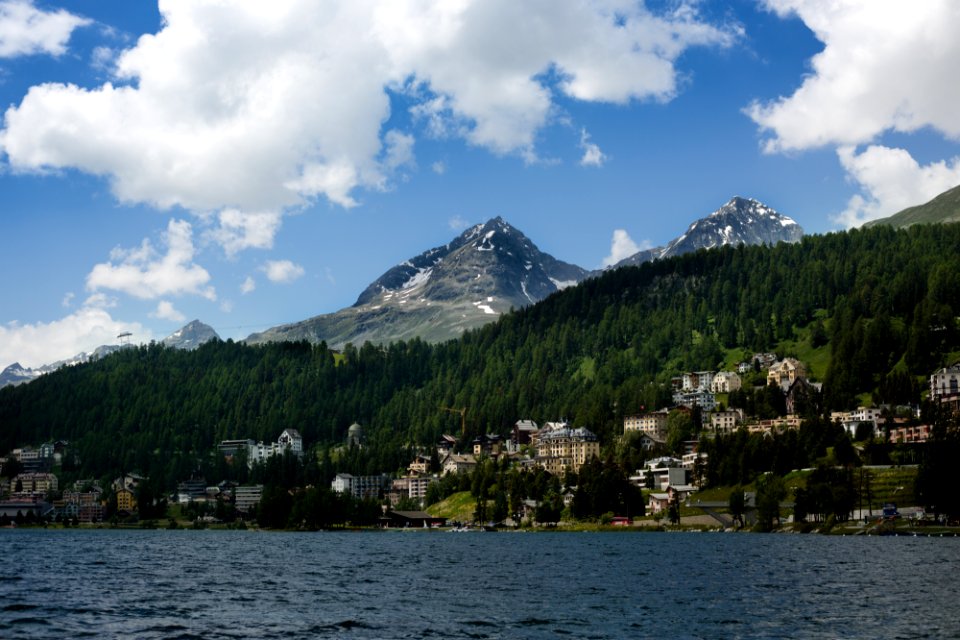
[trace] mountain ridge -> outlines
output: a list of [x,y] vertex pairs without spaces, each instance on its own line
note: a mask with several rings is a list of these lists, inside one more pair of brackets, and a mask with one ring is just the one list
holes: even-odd
[[916,224],[936,224],[960,222],[960,184],[942,193],[925,203],[907,208],[891,216],[867,222],[862,227],[867,228],[875,226],[891,226],[895,228],[906,228]]

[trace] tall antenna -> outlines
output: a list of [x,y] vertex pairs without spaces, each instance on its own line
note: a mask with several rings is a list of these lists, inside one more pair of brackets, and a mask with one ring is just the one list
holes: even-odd
[[120,347],[129,346],[130,344],[130,337],[132,336],[132,332],[121,332],[117,337],[120,343]]

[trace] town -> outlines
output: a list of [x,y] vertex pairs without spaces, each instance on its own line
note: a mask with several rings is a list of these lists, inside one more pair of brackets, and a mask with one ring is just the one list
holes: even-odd
[[[708,478],[718,476],[710,456],[711,444],[739,433],[768,440],[802,429],[805,404],[821,393],[821,384],[809,380],[804,364],[793,358],[758,352],[729,371],[690,371],[671,378],[671,405],[625,418],[616,442],[602,443],[593,430],[559,421],[539,425],[531,419],[518,419],[509,434],[483,433],[470,439],[445,433],[431,446],[417,446],[406,468],[370,474],[337,472],[329,480],[328,492],[353,503],[353,509],[342,510],[340,524],[409,528],[452,526],[503,527],[550,526],[582,516],[610,526],[680,524],[682,512],[692,521],[726,529],[743,522],[743,511],[756,507],[756,493],[733,496],[739,489],[727,489],[728,495],[701,500],[697,493],[710,488]],[[273,443],[245,439],[220,441],[215,454],[223,479],[211,485],[199,470],[161,489],[134,470],[113,478],[79,478],[64,486],[61,482],[77,464],[69,442],[57,441],[21,446],[0,459],[0,525],[155,526],[158,521],[178,526],[170,511],[175,508],[180,519],[197,527],[224,525],[301,526],[285,510],[280,520],[267,516],[270,486],[268,468],[302,467],[320,452],[306,447],[297,428],[286,428]],[[830,424],[840,428],[853,457],[841,459],[841,444],[834,445],[831,463],[839,467],[861,461],[870,447],[884,442],[899,453],[892,465],[912,469],[910,449],[928,442],[933,428],[917,406],[874,406],[829,414]],[[613,467],[614,450],[635,452],[624,458],[638,463],[624,475],[630,488],[619,488],[620,502],[604,503],[626,511],[589,512],[582,495],[591,469]],[[928,404],[951,416],[960,415],[960,362],[931,372],[927,397]],[[904,512],[919,520],[927,516],[912,490],[901,493],[911,505],[869,504],[869,516]],[[346,441],[324,454],[335,457],[367,447],[366,429],[356,422],[347,429]],[[468,512],[446,515],[434,508],[449,496],[465,489],[475,501]],[[746,412],[748,392],[773,398],[780,406],[774,417]],[[789,509],[799,503],[797,496],[781,495],[775,506],[777,521],[791,522],[808,514]],[[861,497],[859,510],[848,500],[840,520],[869,518]],[[518,490],[506,473],[540,482],[540,490]],[[284,487],[287,496],[317,487]],[[467,418],[466,409],[444,409],[459,414],[462,426]],[[502,484],[513,483],[513,491],[506,491]]]

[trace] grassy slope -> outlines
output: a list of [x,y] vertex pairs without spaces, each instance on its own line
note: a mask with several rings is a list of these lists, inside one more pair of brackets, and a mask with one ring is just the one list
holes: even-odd
[[430,506],[426,510],[431,516],[438,517],[444,517],[449,520],[462,521],[472,521],[476,507],[476,501],[469,491],[463,491],[453,494],[440,502]]
[[908,208],[890,217],[868,222],[865,227],[881,225],[892,226],[896,228],[905,228],[915,224],[960,222],[960,186],[951,189],[941,194],[930,201],[924,204]]

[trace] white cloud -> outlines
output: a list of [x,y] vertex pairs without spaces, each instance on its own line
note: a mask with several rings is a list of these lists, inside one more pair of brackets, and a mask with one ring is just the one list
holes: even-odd
[[273,211],[247,212],[232,208],[221,210],[217,215],[218,226],[206,232],[207,237],[219,243],[223,248],[228,257],[232,257],[241,251],[250,248],[268,249],[272,247],[275,236],[280,226],[282,218],[281,213]]
[[431,169],[435,174],[440,175],[445,174],[446,170],[446,166],[444,162],[440,161],[437,161],[431,164]]
[[413,136],[396,130],[390,130],[384,135],[385,149],[385,157],[384,164],[387,168],[392,169],[415,165],[413,150],[415,140]]
[[149,314],[150,317],[165,320],[176,322],[181,322],[185,320],[185,316],[177,310],[176,310],[171,302],[165,300],[161,300],[158,305],[155,311]]
[[241,285],[240,289],[243,296],[252,292],[256,289],[256,281],[250,276],[248,276]]
[[640,251],[651,248],[649,241],[644,241],[639,245],[633,241],[626,230],[618,229],[614,231],[611,244],[610,254],[602,262],[602,267],[609,267],[635,254]]
[[276,283],[289,283],[303,276],[305,272],[304,268],[288,260],[280,260],[278,261],[268,261],[263,265],[262,270],[270,281]]
[[75,296],[74,292],[68,292],[62,300],[61,305],[66,308],[72,307],[73,300]]
[[448,225],[451,230],[456,231],[462,231],[469,227],[470,223],[466,219],[459,215],[456,215],[448,220]]
[[33,86],[19,104],[6,110],[0,148],[15,171],[39,171],[72,168],[108,178],[114,195],[122,202],[147,203],[161,209],[179,206],[205,218],[217,213],[220,225],[211,235],[231,254],[250,247],[270,247],[284,211],[322,197],[342,207],[355,207],[358,188],[383,189],[394,170],[412,164],[412,134],[382,128],[390,116],[390,90],[407,94],[430,133],[455,136],[499,154],[514,154],[533,162],[535,137],[556,111],[556,94],[583,101],[669,100],[677,91],[676,59],[693,45],[729,46],[739,37],[739,28],[706,24],[696,16],[694,1],[675,3],[658,15],[633,0],[569,1],[462,0],[437,4],[415,0],[360,0],[338,3],[292,0],[279,3],[196,0],[189,2],[161,2],[162,27],[116,57],[114,81],[92,88],[52,83]]
[[35,8],[31,0],[0,0],[0,58],[10,58],[23,55],[44,54],[60,56],[66,52],[69,39],[74,29],[91,24],[90,20],[72,14],[62,9],[48,12]]
[[960,183],[960,158],[953,158],[950,162],[942,161],[922,166],[905,150],[873,145],[858,154],[853,147],[842,147],[837,151],[841,164],[851,178],[856,181],[864,193],[855,195],[849,201],[845,210],[834,217],[834,221],[846,227],[858,226],[867,221],[891,215],[908,207],[924,203]]
[[602,152],[597,144],[590,142],[590,136],[585,129],[581,129],[580,148],[584,151],[580,161],[580,166],[591,167],[602,167],[608,157]]
[[809,149],[826,145],[854,145],[868,143],[886,131],[913,132],[929,126],[952,138],[960,138],[960,82],[953,81],[960,59],[960,4],[951,0],[931,0],[919,3],[896,0],[838,0],[830,3],[816,0],[764,0],[768,8],[783,16],[796,14],[824,44],[824,49],[811,59],[811,72],[793,94],[765,104],[754,103],[746,113],[771,136],[764,145],[771,152]]
[[105,309],[92,306],[84,306],[66,317],[47,323],[26,324],[12,323],[0,326],[0,370],[16,361],[27,367],[37,367],[69,358],[83,351],[89,353],[99,346],[106,344],[117,344],[117,335],[123,332],[132,332],[139,342],[151,340],[152,334],[138,323],[131,323],[113,319]]
[[169,295],[192,294],[199,295],[214,301],[216,297],[214,289],[208,285],[211,275],[202,267],[193,263],[194,253],[191,225],[185,221],[171,220],[164,236],[166,254],[160,255],[149,240],[145,239],[140,247],[131,250],[115,249],[111,254],[111,262],[97,264],[87,276],[87,288],[92,291],[103,289],[121,291],[137,298],[152,299]]

